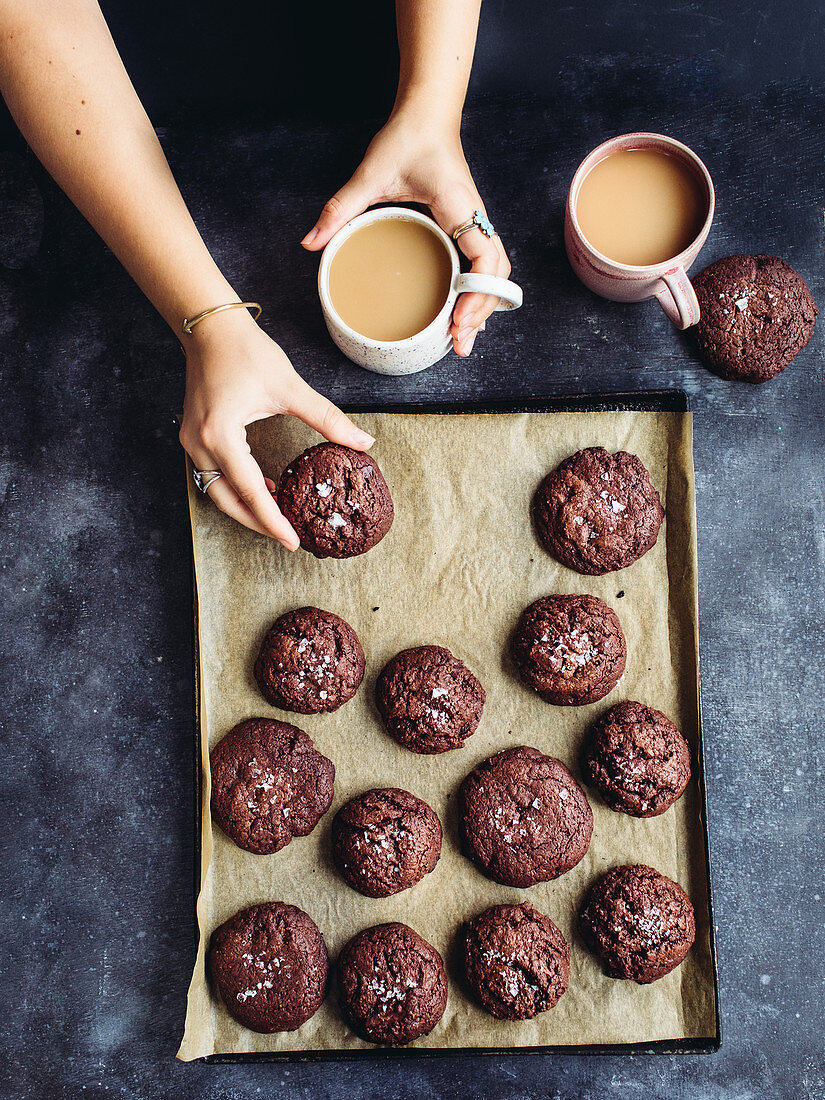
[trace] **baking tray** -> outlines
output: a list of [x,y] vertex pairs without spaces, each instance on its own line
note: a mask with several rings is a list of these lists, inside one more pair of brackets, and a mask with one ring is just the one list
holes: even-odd
[[[699,679],[697,773],[700,818],[707,876],[707,897],[709,921],[709,944],[713,983],[715,1035],[707,1037],[670,1039],[636,1043],[468,1048],[376,1048],[331,1051],[253,1052],[208,1055],[194,1061],[212,1064],[254,1063],[272,1062],[291,1063],[379,1060],[398,1060],[449,1057],[562,1055],[683,1054],[710,1054],[720,1049],[722,1041],[714,909],[704,759],[704,740],[701,687]],[[682,390],[523,398],[519,400],[502,399],[482,401],[347,404],[341,407],[350,414],[375,412],[405,414],[510,413],[643,411],[688,412],[690,407],[688,397]],[[201,886],[202,798],[198,605],[193,562],[194,686],[194,718],[195,736],[193,740],[195,841],[193,871],[194,902],[196,906]],[[200,933],[196,921],[195,941]]]

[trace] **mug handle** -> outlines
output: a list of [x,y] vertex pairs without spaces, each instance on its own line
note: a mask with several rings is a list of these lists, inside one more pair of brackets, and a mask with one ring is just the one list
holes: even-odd
[[510,280],[497,276],[486,274],[469,272],[459,274],[456,278],[454,286],[457,294],[472,292],[491,295],[500,299],[499,303],[496,307],[496,311],[517,309],[522,305],[523,295],[521,287]]
[[698,323],[700,319],[700,307],[693,288],[684,268],[680,266],[660,275],[662,288],[654,293],[666,315],[679,329],[684,330]]

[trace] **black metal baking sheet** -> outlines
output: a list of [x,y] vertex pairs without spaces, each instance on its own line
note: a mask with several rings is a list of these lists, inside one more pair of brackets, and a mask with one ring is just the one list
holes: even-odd
[[[710,949],[715,1003],[715,1036],[661,1040],[640,1043],[484,1048],[376,1048],[363,1050],[214,1054],[195,1060],[208,1064],[355,1061],[384,1059],[399,1060],[446,1057],[513,1056],[544,1054],[564,1055],[671,1054],[710,1054],[720,1049],[722,1040],[719,1000],[719,990],[704,761],[704,739],[700,688],[698,703],[698,782],[700,798],[700,814],[706,862]],[[434,402],[345,405],[343,410],[352,414],[375,412],[413,415],[424,414],[614,411],[689,411],[689,399],[682,390],[583,395],[450,403]],[[195,727],[194,750],[195,789],[195,838],[194,891],[196,904],[200,889],[202,782],[199,707],[200,695],[196,589],[193,570],[195,681]]]

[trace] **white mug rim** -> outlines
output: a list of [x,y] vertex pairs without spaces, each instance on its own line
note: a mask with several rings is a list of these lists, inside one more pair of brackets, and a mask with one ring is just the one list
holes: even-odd
[[[576,234],[590,252],[604,263],[618,271],[651,277],[657,277],[672,267],[685,266],[692,250],[708,236],[715,212],[715,189],[708,169],[699,156],[685,144],[666,135],[652,132],[633,132],[615,136],[603,142],[587,155],[576,170],[569,188],[567,204],[569,216]],[[593,245],[580,226],[577,215],[579,192],[584,179],[594,167],[608,156],[617,143],[629,140],[643,141],[652,146],[665,145],[676,150],[694,164],[704,182],[707,194],[707,213],[701,229],[686,248],[676,255],[653,265],[630,265],[614,259],[601,252]]]
[[[458,254],[451,239],[431,217],[413,209],[398,206],[373,209],[356,216],[334,234],[323,250],[318,273],[318,291],[323,309],[346,335],[367,347],[377,350],[402,349],[413,346],[437,327],[444,327],[443,323],[451,313],[455,299],[455,279],[460,270]],[[392,218],[415,221],[422,224],[440,240],[451,261],[450,288],[443,307],[427,327],[403,339],[387,341],[373,339],[355,330],[344,321],[333,305],[329,291],[329,269],[341,245],[358,229],[372,222]]]

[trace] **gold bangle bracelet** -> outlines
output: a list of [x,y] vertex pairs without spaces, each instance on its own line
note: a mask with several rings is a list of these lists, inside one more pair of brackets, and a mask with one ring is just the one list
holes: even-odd
[[219,312],[230,309],[239,308],[251,309],[256,311],[253,316],[253,320],[257,320],[262,311],[261,305],[255,302],[233,302],[209,308],[191,318],[184,318],[181,329],[183,334],[189,335],[195,326],[208,317]]

